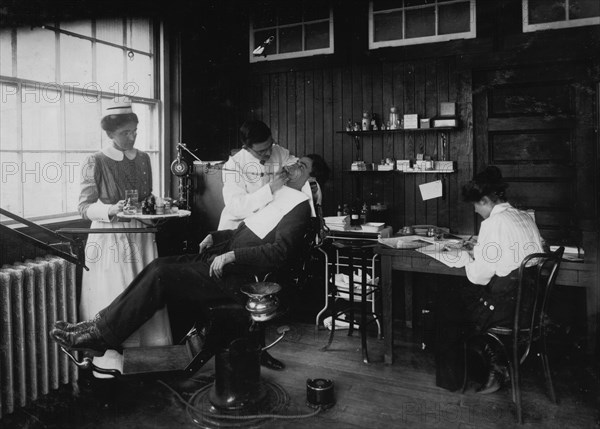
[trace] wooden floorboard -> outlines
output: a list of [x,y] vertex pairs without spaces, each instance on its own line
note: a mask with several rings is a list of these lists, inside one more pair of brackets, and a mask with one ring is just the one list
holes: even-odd
[[[312,411],[306,404],[306,379],[327,378],[334,382],[336,404],[330,409],[307,419],[269,420],[259,426],[266,428],[313,428],[317,429],[392,428],[515,428],[515,410],[508,388],[485,396],[468,390],[465,394],[449,392],[435,386],[435,369],[433,355],[420,349],[412,331],[401,332],[394,350],[396,359],[393,365],[383,363],[383,341],[370,336],[368,341],[371,363],[363,364],[358,333],[350,337],[343,331],[337,331],[330,350],[322,351],[330,332],[323,329],[315,333],[313,325],[293,324],[287,338],[271,349],[271,354],[287,363],[284,371],[261,370],[263,380],[281,386],[289,396],[289,404],[283,412],[287,415],[306,414]],[[108,428],[198,428],[185,411],[185,407],[175,394],[156,379],[165,382],[186,400],[215,378],[212,360],[193,377],[168,376],[99,381],[84,376],[76,390],[65,387],[43,399],[0,420],[0,428]],[[559,405],[552,404],[546,394],[539,368],[532,364],[525,368],[522,390],[525,427],[568,429],[598,427],[598,413],[599,395],[597,362],[580,357],[558,359],[553,371]],[[268,329],[268,340],[275,337],[274,329]]]

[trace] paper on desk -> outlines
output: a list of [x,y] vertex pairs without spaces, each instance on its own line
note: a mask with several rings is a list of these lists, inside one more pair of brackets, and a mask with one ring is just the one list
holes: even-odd
[[470,262],[471,258],[468,252],[464,249],[446,248],[444,243],[435,243],[428,246],[417,249],[416,251],[431,257],[450,267],[458,268],[463,267]]
[[435,181],[419,185],[420,190],[423,200],[427,200],[435,198],[442,197],[443,192],[442,184],[441,180]]

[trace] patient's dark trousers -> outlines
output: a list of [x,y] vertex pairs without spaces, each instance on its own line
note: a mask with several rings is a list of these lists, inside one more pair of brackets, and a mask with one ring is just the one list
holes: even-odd
[[189,327],[196,321],[202,319],[201,308],[209,302],[236,298],[235,285],[239,288],[239,284],[244,281],[228,275],[226,281],[215,279],[209,276],[209,264],[202,255],[197,254],[185,255],[159,258],[150,263],[110,305],[101,311],[98,326],[103,337],[109,345],[117,347],[144,323],[151,318],[156,311],[168,304],[174,304],[176,308],[184,308],[197,309],[189,314]]

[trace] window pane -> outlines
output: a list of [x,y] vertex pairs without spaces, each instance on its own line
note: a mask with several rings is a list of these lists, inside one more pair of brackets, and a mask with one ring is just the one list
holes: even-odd
[[17,76],[24,79],[37,80],[43,82],[55,82],[55,33],[52,31],[36,28],[32,30],[27,27],[17,29]]
[[23,180],[24,217],[41,216],[56,213],[61,213],[64,211],[62,205],[63,198],[64,166],[59,153],[28,153],[24,155],[22,180]]
[[103,133],[100,125],[101,115],[99,107],[99,103],[94,102],[90,97],[85,97],[70,93],[65,102],[65,123],[66,145],[67,150],[99,150],[101,146],[101,133]]
[[24,94],[22,96],[22,128],[23,150],[34,150],[38,149],[47,150],[63,149],[59,133],[60,128],[60,101],[61,93],[56,91],[51,90],[48,86],[41,85],[36,87],[23,87]]
[[68,212],[77,212],[79,196],[81,187],[80,186],[81,172],[84,164],[90,153],[77,153],[67,152],[65,166],[66,196],[65,201],[66,205],[65,210]]
[[154,112],[156,107],[144,104],[133,104],[133,110],[138,117],[139,122],[138,127],[138,131],[135,145],[138,149],[146,151],[153,150],[158,150],[158,126]]
[[17,109],[17,99],[18,101],[17,85],[0,84],[0,91],[2,99],[0,103],[0,149],[7,150],[18,149],[19,145],[18,136]]
[[0,29],[0,74],[7,76],[12,76],[12,30]]
[[[14,152],[0,152],[0,163],[2,179],[0,182],[0,206],[5,209],[20,216],[23,216],[21,194],[21,165],[18,153]],[[0,215],[0,221],[9,219]]]
[[600,16],[600,1],[596,0],[571,0],[569,3],[569,19],[579,19]]
[[401,10],[397,12],[378,14],[374,15],[374,41],[378,42],[381,41],[403,39],[402,16],[403,12]]
[[81,39],[71,36],[61,34],[60,41],[61,80],[63,84],[72,85],[78,88],[82,88],[92,81],[92,43],[87,40]]
[[128,47],[142,51],[147,52],[152,52],[151,45],[151,31],[150,22],[146,19],[132,19],[131,21],[132,25],[128,26],[127,33]]
[[[276,36],[276,30],[271,30],[256,31],[254,34],[254,47],[253,49],[257,48],[257,47],[271,36]],[[272,55],[276,53],[277,40],[274,41],[267,45],[263,53],[265,55]]]
[[397,0],[377,0],[373,1],[373,11],[387,10],[401,8],[402,6],[402,2]]
[[327,48],[329,47],[330,38],[329,31],[329,22],[322,22],[324,23],[307,24],[305,27],[305,49],[307,50]]
[[153,88],[154,76],[153,63],[150,57],[139,53],[135,53],[133,58],[126,61],[128,75],[127,86],[123,87],[123,93],[132,96],[140,96],[149,98],[153,98],[154,94]]
[[96,37],[97,39],[113,43],[120,45],[124,45],[123,23],[123,19],[104,19],[96,21]]
[[545,0],[529,0],[528,4],[529,8],[528,12],[529,24],[536,24],[557,21],[562,21],[566,20],[566,13],[565,0],[555,0],[551,1]]
[[466,32],[470,30],[470,3],[457,3],[439,7],[438,13],[439,13],[438,17],[439,21],[438,24],[438,34],[446,34]]
[[435,35],[435,10],[432,6],[431,8],[427,8],[411,10],[406,10],[406,39],[411,38],[431,36]]
[[123,89],[124,54],[122,49],[117,48],[110,46],[99,44],[97,46],[97,82],[99,87],[98,90],[115,94],[116,93],[122,93]]
[[67,31],[89,37],[93,36],[92,35],[92,28],[91,21],[74,21],[70,22],[60,22],[60,28]]
[[302,51],[302,25],[297,26],[281,28],[279,31],[279,53]]

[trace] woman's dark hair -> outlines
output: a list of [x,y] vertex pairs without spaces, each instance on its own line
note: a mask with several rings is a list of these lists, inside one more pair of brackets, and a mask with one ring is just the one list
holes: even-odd
[[315,178],[321,187],[328,181],[330,174],[330,169],[324,159],[320,155],[316,154],[309,154],[305,156],[312,160],[312,170],[310,176],[315,177]]
[[265,142],[271,135],[271,131],[269,127],[263,122],[258,120],[248,120],[241,125],[239,132],[240,136],[240,140],[243,146],[252,147],[253,144]]
[[132,122],[139,123],[138,116],[134,113],[125,113],[127,114],[108,115],[102,118],[101,123],[101,128],[105,131],[109,132],[113,132],[120,127],[128,123]]
[[499,200],[506,201],[506,191],[508,184],[503,180],[501,172],[496,166],[488,166],[485,170],[477,174],[473,179],[462,188],[463,200],[466,202],[479,202],[484,196],[488,197],[491,201],[496,202]]

